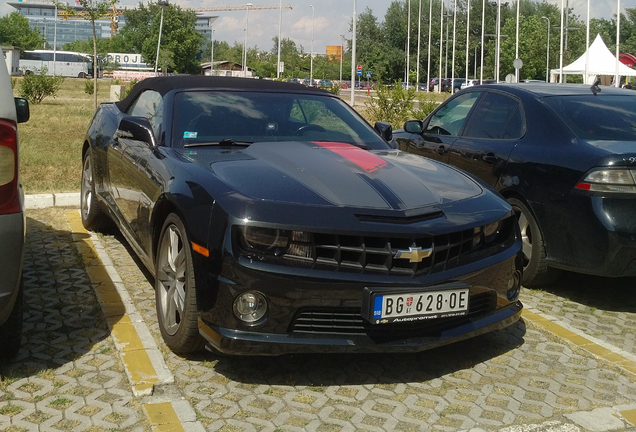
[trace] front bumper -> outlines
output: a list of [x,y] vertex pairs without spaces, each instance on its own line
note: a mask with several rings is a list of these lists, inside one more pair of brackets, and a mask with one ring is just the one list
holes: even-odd
[[[422,351],[473,337],[511,325],[519,319],[522,307],[515,294],[509,299],[511,274],[519,271],[521,262],[517,255],[512,255],[497,263],[502,257],[493,257],[494,263],[482,262],[434,275],[437,279],[428,276],[426,281],[409,278],[383,278],[347,273],[332,275],[334,279],[301,277],[291,274],[272,274],[263,269],[267,266],[252,268],[231,259],[224,265],[224,276],[218,279],[213,302],[206,304],[210,299],[202,295],[203,305],[199,312],[199,330],[211,346],[220,352],[241,355],[279,355],[289,353],[318,353],[411,352]],[[448,281],[461,281],[470,288],[471,303],[469,315],[458,318],[399,324],[372,324],[361,317],[364,287],[372,287],[390,291],[391,288],[410,288],[414,290],[431,290]],[[267,296],[269,309],[266,319],[253,326],[237,321],[232,312],[232,301],[238,293],[255,289]],[[308,330],[306,326],[297,325],[302,316],[311,316],[312,313],[335,316],[356,315],[350,321],[334,319],[332,327],[319,325]]]

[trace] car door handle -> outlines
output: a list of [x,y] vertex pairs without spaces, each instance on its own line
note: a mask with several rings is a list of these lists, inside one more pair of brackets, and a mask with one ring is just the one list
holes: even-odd
[[497,160],[498,158],[496,157],[494,153],[489,153],[482,156],[482,160],[488,164],[494,164]]
[[437,154],[441,156],[445,155],[447,152],[446,148],[443,144],[436,149]]

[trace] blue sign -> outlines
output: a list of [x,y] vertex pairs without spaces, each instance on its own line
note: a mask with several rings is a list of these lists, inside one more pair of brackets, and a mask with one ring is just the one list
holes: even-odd
[[362,75],[362,71],[361,70],[357,70],[357,75],[360,76]]
[[369,78],[371,77],[371,72],[366,72],[366,77]]

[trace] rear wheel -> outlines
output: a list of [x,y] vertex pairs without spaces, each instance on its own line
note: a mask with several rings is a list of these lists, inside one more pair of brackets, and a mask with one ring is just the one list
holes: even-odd
[[87,73],[81,72],[78,74],[78,78],[86,78],[87,75],[85,74]]
[[521,201],[515,198],[509,198],[508,201],[516,215],[521,233],[523,257],[523,276],[522,285],[528,287],[547,285],[555,281],[560,275],[560,270],[548,267],[546,258],[545,245],[538,225],[533,215],[527,206]]
[[20,348],[23,323],[23,286],[21,281],[16,302],[10,315],[6,322],[2,325],[0,325],[0,360],[7,360],[15,356]]
[[108,216],[102,211],[96,198],[95,189],[90,151],[87,151],[83,163],[81,183],[81,189],[80,202],[82,223],[86,229],[94,231],[99,231],[109,227],[111,222]]
[[198,324],[196,293],[194,273],[190,244],[183,222],[176,214],[172,213],[167,217],[162,229],[158,245],[155,267],[155,284],[156,306],[159,326],[163,338],[169,348],[175,353],[184,354],[195,352],[203,348],[205,340],[199,335]]

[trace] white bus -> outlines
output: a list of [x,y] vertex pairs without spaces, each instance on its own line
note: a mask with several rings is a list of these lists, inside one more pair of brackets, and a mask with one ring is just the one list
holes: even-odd
[[[47,68],[47,75],[59,75],[69,77],[75,77],[84,78],[93,76],[93,65],[92,56],[84,53],[64,51],[42,50],[23,51],[19,63],[19,67],[21,74],[39,73],[43,68]],[[102,77],[101,62],[98,57],[98,77]]]

